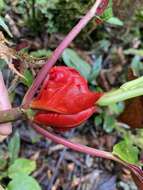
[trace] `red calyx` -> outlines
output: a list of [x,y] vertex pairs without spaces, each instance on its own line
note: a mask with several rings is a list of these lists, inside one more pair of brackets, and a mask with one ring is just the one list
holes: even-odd
[[36,115],[34,119],[35,122],[39,124],[41,124],[41,123],[46,125],[55,126],[53,127],[61,131],[66,131],[68,129],[75,127],[79,125],[83,122],[87,120],[95,111],[96,110],[95,107],[92,107],[85,110],[75,114],[67,115],[69,114],[65,115],[56,113],[46,112],[44,112],[44,111],[37,114]]
[[65,130],[76,126],[80,124],[86,120],[96,111],[94,106],[96,101],[100,98],[102,94],[100,93],[91,92],[88,88],[87,82],[75,69],[63,66],[59,66],[57,67],[53,67],[50,72],[37,98],[31,103],[31,108],[39,110],[33,119],[36,123],[48,125],[55,127],[53,128],[58,128],[58,130]]

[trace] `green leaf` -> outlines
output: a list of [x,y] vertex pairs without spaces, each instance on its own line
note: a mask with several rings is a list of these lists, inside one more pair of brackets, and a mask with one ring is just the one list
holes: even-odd
[[112,3],[112,0],[109,0],[109,4],[107,8],[101,16],[100,18],[105,21],[109,20],[112,16],[113,17]]
[[104,120],[103,129],[108,133],[110,133],[115,129],[116,125],[116,121],[115,116],[110,115],[106,114],[104,116]]
[[96,59],[94,63],[89,77],[89,81],[93,82],[92,81],[92,80],[96,80],[96,79],[98,76],[102,68],[102,60],[103,62],[102,57],[101,55],[100,57]]
[[84,76],[87,79],[89,76],[91,70],[91,66],[89,64],[79,57],[79,55],[73,50],[68,48],[66,49],[65,49],[62,55],[63,60],[66,65],[70,67],[72,67],[79,71],[83,77]]
[[14,37],[13,36],[5,22],[3,17],[0,16],[0,25],[7,33],[10,37]]
[[117,103],[109,105],[110,113],[111,111],[113,115],[114,114],[118,116],[119,115],[124,111],[124,107],[125,107],[123,102],[118,102],[120,103]]
[[101,115],[97,116],[96,116],[94,120],[96,126],[98,126],[102,124],[102,120],[103,120]]
[[100,40],[97,45],[96,50],[100,49],[98,50],[102,51],[102,50],[108,53],[109,49],[111,45],[111,42],[109,40],[103,39],[104,40]]
[[119,18],[115,17],[112,17],[108,19],[107,22],[114,25],[123,26],[124,24]]
[[120,142],[113,147],[113,154],[117,156],[121,159],[129,163],[133,164],[137,164],[139,162],[138,157],[139,153],[139,149],[136,146],[132,145],[132,143],[126,140],[124,140]]
[[30,71],[27,69],[25,70],[23,76],[24,74],[25,80],[23,77],[21,80],[22,83],[28,87],[30,87],[31,86],[34,79],[32,74],[31,71]]
[[41,188],[38,183],[33,177],[29,176],[28,176],[25,174],[17,174],[13,180],[8,184],[7,190],[41,190]]
[[135,76],[142,76],[143,72],[143,64],[140,60],[140,56],[136,56],[138,55],[134,56],[134,58],[133,58],[131,63],[131,67]]
[[4,8],[5,4],[3,0],[0,0],[0,10],[1,12]]
[[41,50],[33,51],[29,54],[34,57],[41,58],[46,57],[50,57],[52,53],[52,51],[44,49],[39,49]]
[[9,156],[10,160],[10,164],[12,164],[18,157],[18,156],[20,149],[20,137],[18,132],[16,131],[14,135],[10,140],[9,144],[8,145]]
[[143,57],[143,49],[136,49],[130,48],[132,49],[128,49],[123,52],[127,55],[134,55],[138,56]]
[[13,179],[19,172],[19,175],[23,174],[27,174],[28,175],[36,169],[36,162],[32,160],[22,158],[18,158],[20,159],[15,160],[13,164],[9,167],[8,172],[8,176]]

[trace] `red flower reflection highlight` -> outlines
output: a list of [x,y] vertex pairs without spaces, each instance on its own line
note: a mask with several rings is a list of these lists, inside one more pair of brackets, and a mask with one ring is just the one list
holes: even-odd
[[96,101],[101,97],[102,93],[91,92],[88,87],[87,82],[75,69],[63,66],[58,66],[52,68],[37,98],[31,103],[31,108],[39,110],[34,117],[34,121],[39,124],[49,125],[60,130],[67,130],[76,126],[87,120],[96,110],[95,105]]

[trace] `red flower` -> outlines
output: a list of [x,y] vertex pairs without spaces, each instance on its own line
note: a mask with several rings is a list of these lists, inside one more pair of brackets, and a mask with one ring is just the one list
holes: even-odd
[[38,111],[34,118],[34,120],[36,123],[48,125],[52,126],[60,130],[67,130],[68,128],[72,128],[80,124],[89,118],[95,111],[95,102],[100,98],[102,94],[100,93],[91,92],[88,88],[87,82],[75,69],[63,66],[59,66],[57,67],[53,67],[50,72],[48,77],[43,86],[37,98],[32,102],[31,106],[32,108],[41,110],[43,111]]

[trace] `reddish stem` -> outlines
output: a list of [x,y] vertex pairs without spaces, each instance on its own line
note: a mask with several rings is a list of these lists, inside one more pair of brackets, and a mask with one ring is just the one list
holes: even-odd
[[75,143],[72,142],[63,138],[52,133],[47,131],[44,129],[40,127],[36,124],[32,124],[32,127],[39,133],[45,137],[51,140],[56,143],[64,145],[66,147],[76,151],[94,156],[111,160],[115,161],[123,165],[131,171],[138,182],[142,184],[143,180],[143,172],[138,166],[131,164],[128,163],[124,161],[119,159],[119,158],[115,156],[111,153],[109,152],[96,149],[89,147],[86,146],[81,144]]
[[121,163],[123,161],[121,161],[116,157],[109,152],[104,151],[95,149],[90,147],[88,147],[84,145],[76,143],[74,143],[61,137],[54,134],[40,127],[36,124],[32,124],[32,127],[39,133],[45,137],[51,140],[56,143],[64,145],[64,146],[76,151],[83,153],[88,154],[92,156],[95,156],[103,158],[108,159],[115,161],[117,161]]
[[[92,7],[87,13],[78,23],[69,33],[64,39],[58,47],[56,48],[51,57],[45,64],[40,71],[37,76],[35,80],[30,88],[27,92],[23,100],[23,101],[24,108],[27,108],[35,94],[41,84],[46,77],[48,73],[51,68],[56,62],[59,58],[63,52],[65,48],[69,47],[68,46],[73,40],[80,32],[93,17],[97,14],[97,9],[99,8],[99,4],[101,6],[103,2],[103,0],[96,0],[95,4]],[[104,4],[103,7],[104,7],[100,13],[100,15],[102,11],[103,13],[105,9],[108,5],[108,2],[105,8]]]

